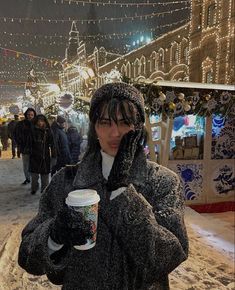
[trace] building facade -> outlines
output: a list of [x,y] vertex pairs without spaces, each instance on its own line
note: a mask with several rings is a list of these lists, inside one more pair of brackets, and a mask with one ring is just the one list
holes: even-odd
[[234,0],[195,0],[191,2],[190,21],[184,25],[161,36],[151,42],[124,55],[120,55],[109,52],[103,47],[95,47],[92,53],[88,55],[86,51],[86,44],[79,40],[79,33],[74,21],[72,24],[69,41],[63,62],[64,69],[59,75],[62,90],[66,90],[83,97],[90,97],[93,91],[107,81],[106,76],[115,69],[135,82],[143,79],[185,81],[205,83],[235,84],[234,61],[235,57],[234,53],[235,49],[234,37],[235,7]]
[[148,78],[154,80],[169,80],[186,81],[208,83],[235,84],[234,63],[234,53],[235,49],[234,42],[234,12],[235,14],[234,0],[196,0],[191,2],[191,16],[190,20],[187,24],[165,34],[150,43],[116,59],[113,61],[98,67],[99,80],[97,82],[99,86],[104,82],[103,76],[115,67],[125,75],[135,81],[137,81],[142,78]]

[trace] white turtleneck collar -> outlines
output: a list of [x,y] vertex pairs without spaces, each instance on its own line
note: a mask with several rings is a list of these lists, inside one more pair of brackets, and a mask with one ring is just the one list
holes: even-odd
[[105,179],[108,180],[108,177],[110,173],[114,160],[114,157],[110,155],[109,155],[103,151],[101,149],[100,153],[101,151],[102,159],[102,173]]

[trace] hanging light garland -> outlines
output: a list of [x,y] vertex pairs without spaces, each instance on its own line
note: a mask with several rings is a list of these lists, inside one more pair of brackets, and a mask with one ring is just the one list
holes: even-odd
[[83,6],[92,4],[98,6],[119,6],[122,8],[135,7],[139,8],[140,7],[156,7],[160,5],[164,6],[169,5],[177,4],[188,3],[191,1],[189,0],[182,0],[167,2],[163,2],[155,3],[147,1],[146,2],[138,3],[131,3],[133,2],[126,3],[114,1],[113,2],[109,0],[110,1],[104,2],[99,1],[95,1],[87,0],[89,1],[79,0],[54,0],[54,3],[57,4],[70,4],[68,5],[74,4],[78,4],[76,5],[82,4]]
[[45,22],[49,24],[60,23],[70,22],[75,21],[82,24],[88,24],[93,23],[93,24],[110,21],[117,21],[122,22],[127,20],[131,20],[133,21],[138,19],[139,20],[146,20],[151,19],[155,17],[160,16],[164,17],[166,15],[173,14],[173,13],[189,9],[189,7],[184,7],[176,9],[162,12],[154,12],[149,14],[120,17],[107,17],[96,19],[73,19],[69,17],[68,19],[46,19],[42,17],[38,18],[23,18],[15,17],[17,18],[7,17],[0,17],[0,21],[8,22],[12,23],[16,22],[20,23],[25,22],[31,22],[36,23],[41,22]]
[[60,61],[56,60],[49,59],[44,57],[42,57],[35,55],[27,53],[14,50],[2,47],[0,47],[0,51],[1,50],[4,57],[12,56],[18,58],[22,56],[26,56],[29,57],[30,60],[33,60],[38,59],[44,62],[48,65],[55,66],[59,64],[60,65],[62,65]]
[[[85,35],[79,36],[79,38],[84,40],[95,39],[105,39],[124,38],[138,34],[143,34],[147,32],[153,32],[159,29],[175,26],[181,24],[187,23],[190,20],[186,19],[179,21],[170,23],[170,24],[159,25],[149,29],[139,30],[132,31],[123,33],[113,33],[103,34]],[[35,39],[41,38],[48,39],[58,38],[67,40],[70,37],[63,35],[56,35],[58,34],[52,35],[42,35],[38,34],[36,35],[29,33],[21,32],[23,33],[9,33],[5,31],[1,33],[7,36],[9,35],[13,36],[31,36]]]

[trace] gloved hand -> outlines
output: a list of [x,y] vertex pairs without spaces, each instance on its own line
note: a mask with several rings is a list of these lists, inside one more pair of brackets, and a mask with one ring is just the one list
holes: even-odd
[[82,245],[86,243],[86,239],[92,238],[92,229],[90,221],[86,221],[82,213],[74,210],[65,205],[62,210],[58,212],[53,226],[50,235],[53,241],[59,244],[63,244]]
[[109,191],[113,191],[121,187],[129,186],[128,185],[128,181],[129,171],[131,167],[134,157],[138,149],[139,145],[139,141],[142,136],[143,132],[141,129],[137,129],[134,131],[130,131],[125,135],[124,135],[122,139],[116,156],[115,157],[113,165],[109,175],[107,184],[107,188]]

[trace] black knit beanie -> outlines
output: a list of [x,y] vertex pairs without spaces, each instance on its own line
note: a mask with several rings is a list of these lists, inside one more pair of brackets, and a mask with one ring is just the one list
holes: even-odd
[[141,120],[144,124],[145,120],[144,105],[144,99],[141,93],[134,87],[128,84],[124,83],[110,83],[102,86],[98,89],[96,91],[92,97],[90,103],[90,108],[89,117],[91,121],[93,116],[93,115],[99,103],[107,101],[108,103],[111,99],[115,98],[119,100],[128,100],[133,103],[137,107]]

